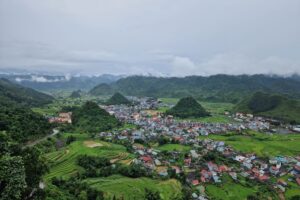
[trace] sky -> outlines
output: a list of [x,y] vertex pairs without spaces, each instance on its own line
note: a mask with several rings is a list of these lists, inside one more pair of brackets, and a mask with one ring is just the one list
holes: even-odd
[[18,69],[30,71],[42,71],[56,73],[81,74],[88,75],[109,74],[138,75],[173,76],[201,75],[206,76],[214,74],[272,74],[287,75],[300,72],[300,0],[294,0],[127,0],[0,0],[0,71],[9,69],[13,70]]

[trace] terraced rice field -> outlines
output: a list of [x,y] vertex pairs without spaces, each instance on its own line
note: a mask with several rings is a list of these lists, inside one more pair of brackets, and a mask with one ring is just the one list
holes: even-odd
[[144,199],[145,192],[145,188],[149,189],[153,191],[159,191],[160,195],[163,200],[171,200],[181,196],[181,184],[177,180],[173,179],[168,180],[164,181],[155,180],[147,178],[130,178],[118,175],[113,175],[113,176],[102,178],[93,178],[85,180],[89,185],[97,189],[98,188],[102,190],[105,195],[105,199],[112,199],[115,194],[116,199],[133,200],[137,200]]
[[59,177],[68,177],[73,174],[77,172],[82,170],[82,168],[76,165],[77,158],[81,155],[86,155],[106,157],[112,161],[117,162],[123,160],[133,159],[133,156],[126,152],[126,148],[124,146],[108,143],[101,141],[94,141],[92,147],[86,144],[92,144],[90,140],[85,141],[84,139],[79,141],[75,141],[65,148],[61,150],[47,154],[46,156],[50,165],[50,172],[44,177],[48,180],[56,176]]

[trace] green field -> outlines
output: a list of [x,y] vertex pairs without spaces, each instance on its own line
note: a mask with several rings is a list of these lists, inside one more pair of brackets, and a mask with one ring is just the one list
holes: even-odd
[[233,182],[233,181],[228,175],[224,175],[222,178],[222,184],[217,186],[212,184],[207,185],[206,190],[206,194],[211,198],[221,200],[242,200],[246,199],[248,195],[253,194],[257,191],[255,187],[248,187],[244,186],[241,184]]
[[91,187],[102,189],[100,190],[104,192],[106,199],[112,199],[115,194],[117,199],[123,197],[124,200],[137,200],[144,199],[145,188],[149,189],[153,191],[159,191],[160,195],[163,200],[171,200],[181,196],[181,184],[177,181],[173,179],[168,180],[164,181],[155,180],[147,178],[131,178],[125,177],[118,175],[114,175],[109,177],[103,178],[96,178],[86,179],[86,181]]
[[248,131],[248,134],[242,135],[227,134],[223,135],[215,135],[211,134],[208,136],[201,136],[200,138],[205,139],[203,138],[208,138],[219,141],[224,141],[226,144],[231,146],[237,150],[242,152],[255,153],[259,156],[265,156],[288,155],[300,155],[300,134],[296,134],[282,135],[279,134],[269,135],[252,131]]
[[[92,140],[87,137],[87,135],[81,134],[73,134],[77,139],[77,140],[66,147],[58,151],[52,152],[46,155],[47,160],[50,165],[50,173],[46,174],[45,179],[48,180],[56,176],[58,177],[62,177],[66,178],[75,173],[82,170],[79,166],[76,165],[76,162],[79,155],[88,155],[105,157],[111,159],[111,160],[116,159],[116,161],[121,160],[131,159],[133,156],[126,152],[126,148],[124,146],[118,145],[96,140]],[[72,134],[66,134],[65,137]]]
[[167,144],[160,146],[156,149],[160,150],[165,151],[174,151],[172,150],[184,152],[191,150],[191,148],[192,147],[183,145],[177,144]]

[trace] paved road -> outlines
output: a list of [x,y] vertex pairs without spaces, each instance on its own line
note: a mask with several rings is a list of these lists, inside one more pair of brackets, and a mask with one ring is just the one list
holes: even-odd
[[59,132],[59,130],[55,129],[53,129],[52,133],[49,135],[45,136],[42,138],[38,139],[34,141],[32,141],[25,145],[24,147],[31,147],[42,141],[44,141],[48,138],[52,137],[58,134]]

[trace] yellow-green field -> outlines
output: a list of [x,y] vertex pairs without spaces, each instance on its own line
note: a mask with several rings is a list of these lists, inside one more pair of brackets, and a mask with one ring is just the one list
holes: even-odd
[[160,197],[164,200],[171,200],[177,198],[181,196],[181,183],[174,179],[163,181],[155,180],[147,178],[130,178],[118,175],[113,175],[113,176],[102,178],[93,178],[85,180],[89,185],[97,189],[97,188],[101,189],[104,193],[106,199],[112,199],[115,194],[117,199],[132,200],[137,200],[144,199],[145,188],[149,189],[152,191],[159,191]]
[[259,156],[265,156],[288,155],[300,155],[300,134],[289,134],[285,135],[279,134],[269,135],[253,131],[248,131],[248,133],[244,135],[224,134],[226,135],[215,135],[211,134],[208,136],[200,136],[201,139],[208,138],[219,141],[224,141],[226,144],[231,146],[238,151],[250,153],[255,153]]

